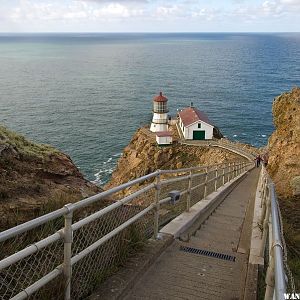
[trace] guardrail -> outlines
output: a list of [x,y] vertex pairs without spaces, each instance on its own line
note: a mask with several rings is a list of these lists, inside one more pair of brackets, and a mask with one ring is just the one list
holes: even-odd
[[225,149],[235,153],[251,161],[255,159],[255,156],[249,152],[244,150],[239,146],[235,144],[235,143],[228,140],[222,140],[224,139],[218,140],[207,140],[199,141],[189,140],[185,140],[181,139],[179,142],[182,144],[188,145],[201,146],[206,146],[217,147]]
[[[0,299],[25,299],[29,297],[35,299],[80,299],[85,297],[102,281],[124,262],[129,255],[146,242],[151,236],[157,239],[159,228],[184,211],[189,211],[190,207],[229,181],[251,168],[254,163],[238,162],[173,170],[160,170],[72,204],[67,204],[62,208],[0,233],[0,244],[2,251],[0,255]],[[135,188],[133,192],[117,201],[107,200],[112,197],[116,198],[120,193]],[[171,202],[170,192],[174,190],[178,190],[180,197],[178,201]]]
[[[283,233],[281,216],[274,184],[267,172],[263,165],[259,182],[261,197],[261,206],[262,210],[261,219],[262,230],[261,234],[262,242],[261,255],[263,258],[265,250],[267,253],[268,267],[265,281],[266,283],[265,300],[274,299],[280,300],[283,299],[287,289],[287,279],[286,272],[291,276],[291,273],[287,264],[287,255]],[[290,276],[290,285],[294,291],[293,278]],[[269,247],[266,249],[268,237],[269,237]]]

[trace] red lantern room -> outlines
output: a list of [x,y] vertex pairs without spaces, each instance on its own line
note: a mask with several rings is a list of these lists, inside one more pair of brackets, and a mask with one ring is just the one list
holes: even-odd
[[166,113],[168,112],[167,103],[168,99],[164,96],[163,95],[161,91],[159,95],[154,97],[153,100],[153,112],[156,113]]

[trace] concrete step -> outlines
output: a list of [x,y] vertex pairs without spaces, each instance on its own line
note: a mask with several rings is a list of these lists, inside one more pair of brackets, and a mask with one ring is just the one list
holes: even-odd
[[206,229],[210,228],[216,230],[221,230],[226,229],[227,232],[232,232],[233,234],[238,232],[239,234],[241,231],[241,226],[231,224],[225,225],[222,223],[215,222],[213,221],[209,221],[209,220],[203,224],[199,229],[199,230]]
[[208,220],[209,221],[211,221],[215,223],[231,224],[235,226],[239,226],[242,225],[243,221],[243,218],[233,217],[235,216],[230,216],[218,213],[215,213],[209,217]]
[[226,236],[225,234],[219,233],[215,233],[213,234],[208,231],[203,231],[199,230],[195,235],[194,237],[203,240],[214,241],[218,241],[219,243],[228,244],[233,244],[231,243],[237,244],[239,240],[239,235],[237,236]]
[[191,237],[189,243],[194,246],[201,249],[206,249],[212,251],[220,252],[228,254],[229,253],[233,253],[237,251],[237,247],[238,243],[237,241],[228,241],[216,240],[218,239],[201,235],[203,236],[195,237]]
[[232,218],[243,219],[244,217],[245,211],[238,211],[234,210],[236,211],[221,209],[223,210],[217,210],[212,214],[215,216],[221,216],[219,217],[223,216]]
[[236,207],[240,208],[244,208],[247,207],[247,203],[245,203],[238,201],[233,201],[227,202],[225,201],[221,203],[218,207],[219,208],[238,208]]
[[214,228],[211,226],[209,226],[205,225],[201,227],[201,229],[196,232],[195,235],[197,237],[203,233],[207,234],[213,237],[224,237],[224,239],[234,239],[238,240],[240,236],[240,232],[239,231],[227,230],[227,228],[226,227],[220,228]]
[[[218,273],[218,266],[211,266],[211,268],[207,270],[192,270],[184,265],[178,268],[179,264],[176,269],[161,270],[159,267],[160,274],[159,277],[153,275],[146,281],[141,282],[144,289],[149,289],[154,286],[156,288],[152,291],[155,293],[170,296],[174,296],[185,299],[203,299],[203,297],[199,298],[199,295],[209,296],[219,299],[221,295],[229,291],[233,294],[239,294],[240,283],[234,280],[232,276],[227,278],[224,277],[225,272]],[[135,295],[143,296],[144,292],[135,291]],[[216,275],[212,278],[209,273]]]
[[238,217],[244,216],[245,215],[245,211],[247,210],[239,208],[232,209],[222,208],[217,208],[219,209],[215,210],[214,214],[219,214],[231,216]]

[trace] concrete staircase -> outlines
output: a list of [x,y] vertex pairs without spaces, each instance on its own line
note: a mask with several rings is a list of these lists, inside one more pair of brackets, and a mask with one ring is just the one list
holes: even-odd
[[224,200],[205,222],[190,238],[187,242],[175,240],[140,279],[124,299],[227,299],[244,299],[244,292],[246,280],[251,233],[251,227],[253,206],[258,177],[258,170],[252,170]]

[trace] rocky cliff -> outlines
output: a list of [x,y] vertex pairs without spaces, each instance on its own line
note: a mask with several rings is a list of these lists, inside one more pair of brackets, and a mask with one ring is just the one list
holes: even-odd
[[300,195],[300,88],[294,88],[291,92],[285,93],[276,98],[275,99],[273,105],[273,118],[275,127],[275,131],[270,138],[268,143],[269,155],[269,165],[268,170],[275,183],[278,194],[282,197],[287,197]]
[[84,179],[82,175],[69,157],[51,146],[36,144],[13,132],[0,125],[0,231],[7,228],[42,214],[58,208],[69,202],[73,202],[93,194],[100,189]]
[[300,290],[300,217],[299,219],[300,211],[300,88],[294,88],[291,92],[285,93],[274,99],[273,108],[273,115],[275,130],[268,142],[269,158],[268,170],[276,186],[277,193],[279,197],[279,204],[283,218],[285,238],[289,252],[288,255],[290,267],[294,275],[296,290]]
[[[124,150],[122,156],[118,162],[117,169],[113,172],[111,180],[105,187],[107,189],[129,181],[133,179],[150,173],[158,169],[175,169],[201,165],[211,165],[219,163],[234,161],[243,159],[240,156],[225,150],[212,147],[203,147],[177,144],[167,147],[161,147],[156,144],[155,135],[146,128],[139,128],[128,145]],[[177,136],[173,127],[174,136]]]

